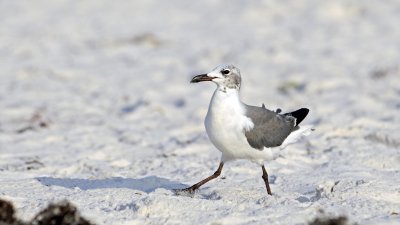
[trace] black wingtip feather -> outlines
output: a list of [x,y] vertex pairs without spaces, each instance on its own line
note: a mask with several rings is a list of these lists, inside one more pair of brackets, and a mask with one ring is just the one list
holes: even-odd
[[284,114],[287,115],[292,116],[296,118],[296,126],[300,124],[308,114],[309,113],[309,109],[305,108],[300,108],[302,109],[299,109],[295,111],[288,113]]

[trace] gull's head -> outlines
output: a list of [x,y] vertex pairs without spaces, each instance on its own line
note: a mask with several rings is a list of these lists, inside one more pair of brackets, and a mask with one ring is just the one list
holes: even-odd
[[241,82],[241,78],[240,71],[238,68],[233,65],[222,65],[217,67],[210,72],[206,74],[201,74],[194,77],[191,81],[191,83],[196,83],[204,81],[211,81],[215,83],[221,88],[224,90],[229,89],[240,89]]

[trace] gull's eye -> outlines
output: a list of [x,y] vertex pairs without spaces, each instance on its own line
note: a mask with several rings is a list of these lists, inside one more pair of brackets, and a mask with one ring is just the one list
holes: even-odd
[[225,75],[226,75],[230,73],[230,70],[226,69],[225,69],[220,72]]

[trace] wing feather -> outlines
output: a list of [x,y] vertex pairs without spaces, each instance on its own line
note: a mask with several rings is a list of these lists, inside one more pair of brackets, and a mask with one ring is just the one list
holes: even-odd
[[254,125],[253,129],[245,131],[245,135],[250,146],[257,149],[261,150],[265,147],[275,147],[280,146],[289,135],[292,131],[296,129],[296,118],[291,115],[287,114],[279,114],[270,110],[269,110],[264,107],[260,107],[245,105],[246,111],[246,116],[250,118]]

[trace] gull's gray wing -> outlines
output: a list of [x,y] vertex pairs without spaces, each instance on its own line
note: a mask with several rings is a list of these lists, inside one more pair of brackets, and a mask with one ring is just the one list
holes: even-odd
[[279,114],[273,111],[268,110],[264,107],[260,107],[245,105],[246,112],[246,116],[250,118],[254,125],[253,130],[245,131],[245,135],[250,146],[257,149],[261,150],[265,147],[273,147],[280,146],[283,142],[289,135],[292,131],[296,129],[296,118],[289,114]]

